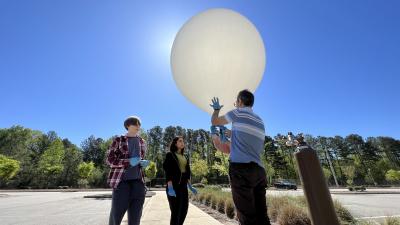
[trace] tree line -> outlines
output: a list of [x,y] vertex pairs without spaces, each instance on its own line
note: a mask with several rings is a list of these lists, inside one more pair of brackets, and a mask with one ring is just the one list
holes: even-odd
[[[14,126],[9,128],[0,129],[0,188],[55,188],[67,186],[72,187],[91,187],[96,188],[107,187],[106,180],[109,169],[105,162],[106,153],[113,137],[107,139],[97,138],[93,135],[87,138],[78,147],[66,138],[59,137],[56,132],[52,131],[45,133],[20,126]],[[400,141],[390,137],[369,137],[365,139],[358,134],[352,134],[345,137],[338,136],[328,137],[306,135],[306,140],[318,153],[326,178],[330,185],[384,185],[399,184],[400,178]],[[201,129],[186,129],[179,126],[169,126],[165,128],[156,126],[146,131],[142,130],[141,135],[146,141],[148,147],[146,158],[152,162],[146,170],[146,178],[155,185],[164,183],[164,173],[162,165],[166,153],[173,138],[178,135],[183,137],[186,143],[186,153],[189,157],[192,170],[193,182],[212,183],[228,183],[228,156],[216,151],[212,143],[209,131]],[[287,179],[299,182],[299,178],[295,159],[293,155],[295,148],[285,146],[286,139],[284,135],[279,134],[273,137],[266,136],[263,154],[263,161],[269,184],[279,179]]]

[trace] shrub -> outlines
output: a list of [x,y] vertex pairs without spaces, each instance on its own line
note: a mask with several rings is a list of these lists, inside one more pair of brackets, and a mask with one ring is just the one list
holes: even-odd
[[218,191],[222,190],[222,186],[218,185],[211,185],[207,186],[207,188],[214,191]]
[[354,191],[354,187],[352,186],[348,186],[348,190],[350,191]]
[[365,186],[357,186],[353,188],[355,189],[353,190],[358,191],[365,191],[366,190]]
[[218,199],[215,195],[212,195],[211,202],[211,208],[215,210],[217,209]]
[[[357,221],[357,223],[353,223],[353,224],[360,225],[377,225],[377,223],[373,221],[372,221],[360,220],[362,221]],[[349,223],[345,223],[341,222],[341,224],[347,225]]]
[[206,193],[205,196],[204,200],[204,204],[207,206],[211,206],[211,200],[213,195],[210,193]]
[[276,196],[271,196],[267,199],[268,201],[268,205],[267,210],[270,218],[274,221],[276,221],[278,216],[281,212],[282,208],[290,204],[287,196],[278,197]]
[[277,222],[281,225],[311,225],[311,221],[308,215],[305,211],[305,210],[296,206],[292,205],[285,205],[287,206],[283,207],[281,212],[278,216]]
[[205,185],[200,183],[199,183],[192,184],[193,187],[198,188],[204,188],[205,186]]
[[201,184],[205,185],[208,184],[208,181],[204,176],[201,180]]
[[348,223],[354,223],[355,221],[354,217],[351,214],[339,201],[335,200],[334,202],[334,206],[337,216],[339,217],[340,221]]
[[198,196],[198,201],[201,203],[203,203],[205,198],[205,193],[199,193]]
[[225,199],[223,198],[219,198],[217,204],[217,210],[221,213],[225,213]]
[[193,201],[199,201],[198,198],[199,194],[196,195],[190,192],[189,193],[189,198]]
[[79,179],[77,183],[78,183],[78,187],[81,188],[88,188],[88,185],[89,183],[87,179]]
[[385,219],[384,224],[385,225],[400,225],[400,220],[399,218],[389,217]]
[[227,199],[229,200],[226,200],[225,204],[225,208],[226,214],[228,217],[229,218],[233,219],[235,216],[235,209],[234,204],[232,199]]

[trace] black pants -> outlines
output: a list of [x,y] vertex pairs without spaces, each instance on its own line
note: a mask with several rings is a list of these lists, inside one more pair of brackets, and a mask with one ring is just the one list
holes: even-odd
[[267,214],[266,197],[266,179],[265,170],[257,164],[252,162],[253,163],[230,163],[229,169],[229,173],[234,204],[237,210],[237,215],[241,225],[270,225],[270,221]]
[[112,196],[112,206],[109,221],[109,225],[120,225],[124,215],[128,210],[128,225],[139,225],[142,214],[142,211],[145,198],[145,188],[144,183],[140,180],[129,180],[127,181],[121,181],[118,185],[113,191]]
[[171,212],[170,225],[183,225],[184,222],[188,211],[188,204],[189,206],[188,199],[188,193],[187,186],[186,184],[182,184],[178,186],[174,186],[175,194],[176,192],[176,197],[172,197],[167,194],[169,205]]

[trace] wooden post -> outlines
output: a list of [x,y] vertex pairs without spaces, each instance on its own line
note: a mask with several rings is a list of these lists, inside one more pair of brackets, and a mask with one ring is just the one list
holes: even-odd
[[289,143],[296,143],[297,148],[297,152],[294,154],[297,161],[304,192],[308,205],[311,218],[313,225],[339,225],[339,221],[336,214],[331,196],[316,152],[304,142],[302,135],[299,136],[295,142],[291,141],[291,137],[289,137]]

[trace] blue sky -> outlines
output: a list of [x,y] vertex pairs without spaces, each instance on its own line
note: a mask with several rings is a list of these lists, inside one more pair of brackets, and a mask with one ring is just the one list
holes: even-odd
[[87,0],[49,1],[37,0],[33,1],[0,0],[0,129],[17,124],[46,132],[52,130],[78,144],[90,135],[106,138],[124,132],[122,122],[128,115],[140,115],[145,130],[157,125],[163,126],[176,125],[194,129],[209,127],[210,116],[194,106],[182,96],[175,85],[170,71],[169,56],[173,40],[180,27],[192,16],[207,9],[218,7],[233,9],[250,19],[261,33],[267,49],[267,63],[264,77],[256,93],[255,111],[264,119],[268,135],[290,131],[329,136],[357,133],[363,136],[391,136],[400,139],[400,62],[400,2],[396,0],[378,1],[365,0],[307,1],[102,1]]

